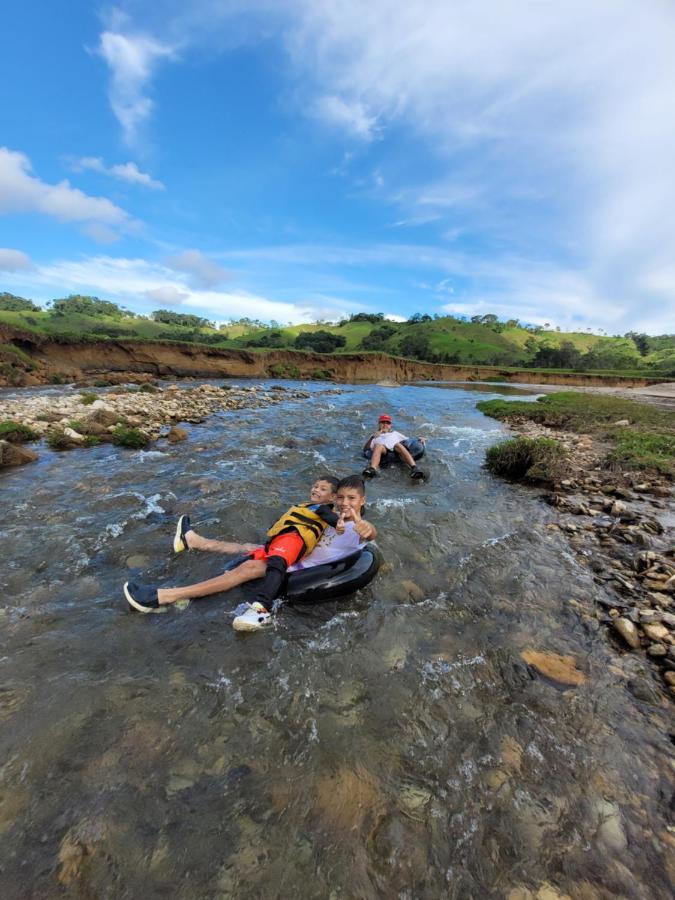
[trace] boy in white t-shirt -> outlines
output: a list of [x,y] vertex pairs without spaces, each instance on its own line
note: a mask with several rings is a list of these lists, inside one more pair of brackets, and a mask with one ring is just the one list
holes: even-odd
[[[415,460],[404,443],[409,439],[400,432],[393,430],[391,416],[387,414],[381,414],[378,420],[378,431],[370,436],[363,449],[365,455],[370,451],[370,464],[362,471],[365,477],[375,477],[378,473],[383,458],[387,453],[392,452],[399,456],[410,468],[409,474],[412,479],[422,479],[426,476],[423,471],[418,468]],[[425,440],[421,438],[422,444]]]
[[[323,499],[334,499],[339,516],[335,527],[328,526],[318,544],[308,555],[289,567],[289,572],[307,568],[343,558],[376,537],[377,533],[375,526],[363,519],[361,514],[365,501],[365,486],[360,476],[348,476],[339,482],[328,475],[317,478],[312,490],[321,489],[326,493],[333,492],[337,483],[337,492]],[[254,558],[252,553],[237,566],[204,582],[173,588],[163,588],[131,582],[124,584],[124,592],[129,606],[140,612],[152,612],[181,600],[201,598],[226,591],[243,583],[263,577],[267,571],[265,559]],[[204,538],[191,528],[188,516],[181,516],[177,524],[173,546],[175,553],[193,549],[229,554],[260,550],[258,544],[241,544]],[[249,604],[247,611],[233,620],[233,627],[238,630],[256,630],[271,623],[270,613],[259,604]]]

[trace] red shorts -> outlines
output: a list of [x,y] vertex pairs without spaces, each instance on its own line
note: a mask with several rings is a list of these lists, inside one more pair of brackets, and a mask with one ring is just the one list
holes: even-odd
[[252,552],[252,558],[264,560],[271,556],[275,556],[282,557],[289,566],[296,562],[301,556],[305,549],[304,541],[297,532],[288,532],[283,534],[278,535],[271,540],[267,548],[261,547]]

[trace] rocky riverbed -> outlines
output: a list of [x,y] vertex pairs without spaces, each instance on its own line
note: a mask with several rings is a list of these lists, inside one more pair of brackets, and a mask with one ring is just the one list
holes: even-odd
[[[75,391],[69,388],[58,394],[18,394],[0,399],[0,421],[9,421],[30,429],[57,449],[70,449],[113,440],[120,426],[133,430],[137,437],[137,446],[163,438],[173,443],[184,440],[189,433],[177,423],[198,424],[216,412],[261,408],[289,400],[304,401],[311,395],[306,391],[277,385],[268,388],[260,385],[232,386],[225,384],[205,384],[187,387],[173,384],[163,387],[146,384],[139,387],[120,387],[111,389],[99,395],[91,390]],[[24,446],[0,440],[0,465],[16,465],[37,460],[37,454]],[[326,393],[339,393],[339,389],[329,389]]]
[[[592,617],[604,624],[622,653],[644,654],[658,667],[664,690],[675,700],[675,540],[673,532],[675,513],[672,502],[672,486],[665,477],[647,476],[642,472],[622,472],[608,469],[605,463],[608,446],[591,436],[555,430],[533,422],[521,421],[513,430],[526,437],[547,437],[557,440],[567,451],[571,470],[568,477],[556,483],[544,499],[558,511],[558,521],[547,526],[552,531],[563,532],[580,561],[592,572],[594,581],[605,589],[587,601],[570,600],[582,617]],[[628,678],[628,687],[640,700],[658,701],[658,691],[645,679],[631,679],[629,667],[621,673]]]

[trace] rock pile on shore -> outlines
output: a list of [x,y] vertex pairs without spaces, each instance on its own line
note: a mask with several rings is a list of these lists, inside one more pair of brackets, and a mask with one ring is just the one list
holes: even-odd
[[[39,436],[45,438],[60,449],[86,446],[111,439],[121,426],[138,434],[138,446],[165,436],[172,443],[187,438],[187,430],[178,427],[178,423],[198,424],[216,412],[265,407],[282,401],[307,399],[311,395],[306,391],[289,389],[276,385],[269,389],[262,386],[233,387],[203,384],[195,387],[185,388],[172,385],[162,389],[155,387],[112,390],[100,396],[90,392],[77,393],[70,390],[58,395],[26,395],[0,400],[0,421],[9,421],[30,428]],[[0,465],[12,465],[38,458],[29,451],[20,459],[16,452],[24,448],[3,443]]]
[[603,465],[608,447],[590,436],[559,432],[532,422],[518,423],[517,431],[530,437],[544,436],[556,439],[568,452],[571,473],[544,498],[559,514],[558,522],[548,525],[549,529],[563,532],[579,555],[580,562],[591,568],[595,582],[604,588],[594,599],[597,619],[609,627],[623,649],[645,653],[660,669],[666,690],[675,698],[675,541],[667,523],[672,519],[672,487],[666,478],[642,473],[612,471]]

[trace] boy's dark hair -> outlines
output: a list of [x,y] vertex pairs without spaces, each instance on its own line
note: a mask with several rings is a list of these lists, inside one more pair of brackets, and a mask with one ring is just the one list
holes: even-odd
[[329,483],[332,486],[334,494],[336,492],[339,485],[339,480],[336,476],[325,474],[320,474],[314,481],[324,481]]
[[337,485],[337,489],[344,488],[353,488],[359,491],[360,494],[365,497],[366,494],[364,481],[362,477],[358,475],[352,475],[342,478]]

